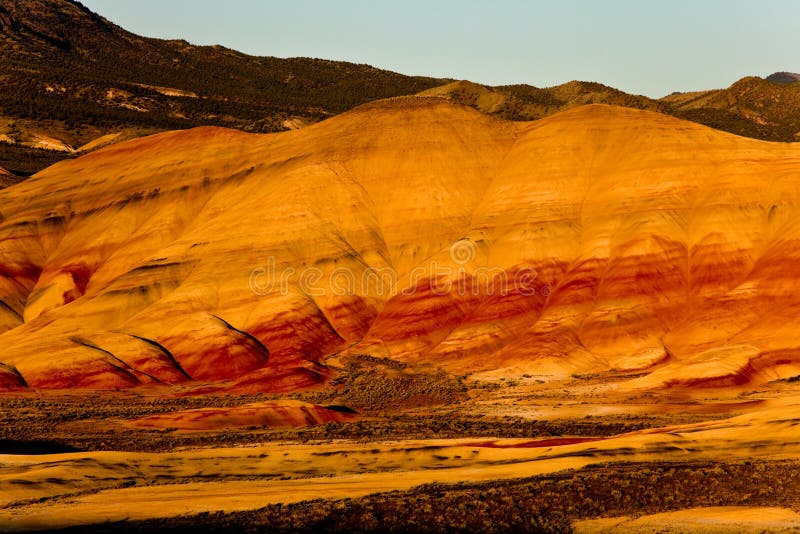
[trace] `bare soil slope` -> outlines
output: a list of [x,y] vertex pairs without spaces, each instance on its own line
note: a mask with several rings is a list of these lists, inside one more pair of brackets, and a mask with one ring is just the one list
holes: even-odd
[[632,389],[690,386],[745,387],[800,374],[796,257],[800,252],[797,182],[800,146],[745,139],[656,113],[601,105],[577,107],[534,123],[505,122],[439,99],[405,98],[370,104],[306,129],[264,136],[211,127],[162,134],[122,143],[55,166],[0,193],[0,343],[0,387],[6,390],[32,388],[126,388],[151,383],[219,382],[221,387],[280,392],[312,388],[331,377],[330,354],[365,354],[436,365],[458,374],[488,372],[558,376],[613,371],[640,373],[625,384]]

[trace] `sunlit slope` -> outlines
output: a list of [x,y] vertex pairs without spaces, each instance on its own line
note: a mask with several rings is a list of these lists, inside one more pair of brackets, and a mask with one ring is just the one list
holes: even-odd
[[800,374],[798,285],[800,147],[737,137],[655,113],[598,105],[576,108],[533,123],[509,123],[436,99],[407,98],[371,104],[297,132],[258,136],[213,127],[163,134],[116,145],[54,167],[0,193],[0,270],[0,388],[128,387],[150,382],[227,381],[232,389],[285,391],[311,387],[327,378],[326,356],[343,351],[433,363],[460,373],[478,371],[555,374],[615,369],[648,372],[630,386],[745,384]]

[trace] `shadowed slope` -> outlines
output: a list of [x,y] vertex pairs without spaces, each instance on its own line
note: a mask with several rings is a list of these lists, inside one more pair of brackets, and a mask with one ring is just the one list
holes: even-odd
[[725,89],[675,94],[669,95],[659,100],[674,115],[719,129],[750,137],[775,141],[787,141],[791,142],[800,140],[800,84],[797,79],[791,81],[791,73],[777,73],[764,79],[753,76],[744,77]]
[[[18,371],[4,382],[20,388],[13,375],[36,387],[127,387],[150,382],[226,381],[226,387],[286,391],[311,387],[328,377],[325,356],[345,350],[434,363],[459,373],[498,370],[562,375],[581,371],[647,370],[631,387],[744,384],[800,374],[800,353],[794,326],[800,313],[793,267],[798,250],[797,186],[800,147],[744,139],[655,113],[599,105],[580,107],[534,123],[508,123],[438,99],[408,98],[370,104],[301,131],[259,136],[211,127],[168,133],[119,144],[51,168],[0,193],[0,295],[1,361]],[[507,276],[505,289],[486,284],[486,272]]]
[[21,181],[21,178],[15,175],[2,167],[0,167],[0,189],[7,187]]

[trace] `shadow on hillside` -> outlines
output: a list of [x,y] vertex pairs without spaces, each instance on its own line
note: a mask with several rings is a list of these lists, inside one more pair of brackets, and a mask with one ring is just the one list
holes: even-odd
[[74,452],[81,452],[83,450],[69,445],[53,441],[35,440],[18,440],[0,439],[0,454],[31,455],[38,455]]

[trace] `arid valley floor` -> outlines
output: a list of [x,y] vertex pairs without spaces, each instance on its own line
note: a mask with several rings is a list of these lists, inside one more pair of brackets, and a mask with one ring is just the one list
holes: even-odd
[[[230,530],[255,529],[333,531],[398,529],[447,531],[506,530],[602,532],[664,532],[793,531],[800,527],[800,486],[797,481],[800,435],[797,415],[800,384],[784,380],[734,394],[728,389],[670,391],[668,395],[632,393],[619,386],[631,377],[612,374],[551,380],[535,376],[512,380],[458,380],[458,390],[432,386],[425,398],[412,398],[385,381],[385,390],[374,393],[395,407],[360,405],[357,412],[339,411],[338,402],[355,400],[328,387],[308,394],[177,397],[165,399],[157,389],[93,396],[78,391],[67,395],[19,395],[2,398],[4,454],[0,456],[0,522],[5,532],[73,527],[82,532],[188,530],[202,526]],[[276,413],[275,404],[285,405],[290,418],[296,404],[334,403],[332,423],[291,428],[292,421],[264,421]],[[391,367],[379,360],[359,359],[358,368],[391,377]]]

